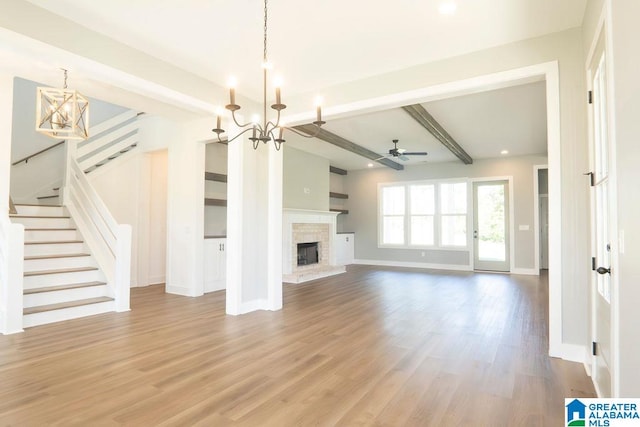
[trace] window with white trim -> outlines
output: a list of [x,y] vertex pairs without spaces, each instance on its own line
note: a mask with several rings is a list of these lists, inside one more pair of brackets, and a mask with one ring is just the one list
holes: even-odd
[[418,248],[466,248],[468,244],[467,239],[467,181],[449,181],[437,182],[429,181],[392,184],[381,184],[379,190],[379,245],[383,247]]

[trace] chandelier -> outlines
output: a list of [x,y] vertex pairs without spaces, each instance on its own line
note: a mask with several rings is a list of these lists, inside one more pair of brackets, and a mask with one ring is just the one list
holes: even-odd
[[[257,149],[261,141],[265,144],[272,140],[277,151],[280,150],[282,143],[284,143],[283,134],[284,130],[288,130],[306,138],[313,138],[319,134],[321,126],[327,122],[322,120],[321,102],[320,98],[316,100],[316,119],[313,123],[316,127],[315,133],[308,135],[286,126],[281,121],[281,111],[285,109],[286,105],[281,102],[281,92],[280,83],[276,83],[275,92],[275,103],[271,105],[271,109],[275,110],[277,114],[275,120],[267,121],[267,81],[268,71],[271,67],[267,57],[267,43],[268,17],[267,0],[264,0],[264,26],[263,49],[263,112],[262,121],[260,124],[260,118],[255,118],[250,122],[242,124],[238,122],[235,112],[241,109],[240,105],[236,104],[235,93],[235,82],[230,82],[229,97],[229,104],[224,107],[231,112],[231,116],[234,122],[239,128],[243,129],[240,133],[231,138],[227,138],[226,143],[231,142],[247,132],[253,132],[249,138],[252,142],[254,149]],[[221,127],[221,119],[222,113],[218,111],[216,119],[216,127],[212,130],[217,136],[219,142],[224,142],[220,135],[226,132]]]
[[89,124],[89,100],[75,90],[69,90],[67,84],[68,73],[66,69],[61,69],[64,73],[64,85],[62,89],[45,87],[37,87],[36,131],[40,132],[52,138],[74,140],[86,140],[89,136],[88,128]]

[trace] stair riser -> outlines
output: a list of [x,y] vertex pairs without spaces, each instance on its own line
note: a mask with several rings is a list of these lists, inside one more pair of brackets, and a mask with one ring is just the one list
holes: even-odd
[[24,250],[24,256],[34,256],[57,255],[79,253],[83,253],[87,252],[84,243],[68,243],[64,244],[47,244],[25,245]]
[[60,303],[105,296],[109,296],[107,285],[103,285],[99,286],[95,286],[80,288],[55,291],[24,295],[23,300],[23,307],[27,308]]
[[22,224],[27,228],[73,228],[75,227],[72,220],[69,218],[49,218],[27,217],[12,217],[11,220],[12,223],[18,223]]
[[25,230],[25,234],[24,236],[25,242],[60,241],[83,240],[77,230]]
[[[25,215],[48,216],[64,216],[68,215],[65,208],[61,206],[32,206],[16,205],[16,209],[19,215]],[[58,199],[52,199],[56,204]]]
[[55,286],[78,283],[97,281],[106,281],[102,273],[98,270],[94,270],[90,271],[61,273],[32,276],[25,276],[23,281],[24,285],[24,289],[31,289],[51,286]]
[[43,259],[24,260],[24,272],[28,272],[48,270],[59,269],[65,269],[83,267],[97,267],[97,264],[92,256],[82,256],[78,257],[52,258]]
[[115,311],[115,304],[112,300],[107,302],[99,303],[63,309],[25,315],[23,317],[23,327],[29,327],[78,318],[98,314]]

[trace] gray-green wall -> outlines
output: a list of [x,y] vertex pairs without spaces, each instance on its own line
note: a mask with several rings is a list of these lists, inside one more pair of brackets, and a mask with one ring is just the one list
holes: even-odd
[[[547,164],[547,158],[543,156],[524,156],[504,159],[477,160],[471,165],[465,165],[460,162],[437,163],[407,166],[404,171],[396,171],[386,168],[379,168],[371,170],[350,171],[346,178],[346,189],[349,196],[348,202],[349,214],[345,216],[345,228],[356,233],[356,259],[406,263],[416,263],[448,265],[454,268],[471,264],[469,250],[438,250],[378,248],[377,239],[378,222],[377,217],[378,207],[377,192],[379,183],[455,178],[482,178],[513,176],[514,212],[514,259],[511,266],[518,269],[533,269],[535,264],[534,235],[534,171],[533,166]],[[518,231],[518,225],[529,225],[529,231]]]
[[303,209],[329,211],[329,191],[330,186],[329,175],[329,162],[327,159],[285,146],[284,150],[283,185],[283,207],[293,209]]

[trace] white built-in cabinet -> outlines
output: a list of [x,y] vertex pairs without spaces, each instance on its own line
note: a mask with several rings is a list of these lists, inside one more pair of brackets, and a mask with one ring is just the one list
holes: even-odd
[[204,292],[206,293],[224,289],[226,288],[226,238],[204,238]]
[[355,233],[338,233],[335,238],[334,242],[336,254],[336,263],[339,265],[348,265],[353,264],[354,260],[355,237]]

